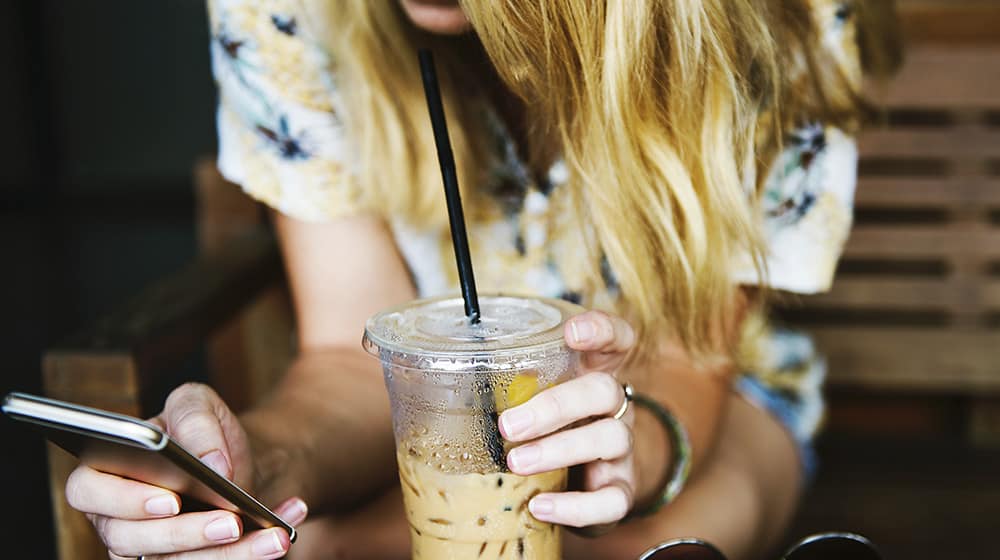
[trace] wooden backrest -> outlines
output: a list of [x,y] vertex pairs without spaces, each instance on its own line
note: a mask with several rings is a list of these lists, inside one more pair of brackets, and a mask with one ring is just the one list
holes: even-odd
[[1000,3],[903,1],[904,26],[911,36],[905,66],[884,91],[872,91],[887,106],[888,125],[868,129],[860,138],[861,161],[855,223],[833,291],[805,301],[803,307],[788,314],[811,330],[829,359],[832,385],[886,390],[1000,393],[1000,193],[1000,32],[993,26],[990,34],[982,33],[984,22],[1000,23]]
[[[294,321],[286,284],[275,283],[265,288],[224,325],[214,331],[208,341],[207,352],[208,367],[212,384],[233,410],[240,411],[259,399],[282,374],[295,354]],[[268,223],[265,207],[248,196],[236,185],[225,180],[218,170],[214,160],[206,159],[198,163],[195,170],[195,185],[197,197],[197,231],[201,253],[206,255],[225,250],[227,244]]]

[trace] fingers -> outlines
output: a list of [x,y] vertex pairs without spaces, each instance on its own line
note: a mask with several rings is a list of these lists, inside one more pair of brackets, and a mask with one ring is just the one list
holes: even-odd
[[[211,511],[179,515],[173,518],[139,521],[116,519],[98,515],[88,515],[99,535],[109,549],[109,556],[113,559],[131,559],[142,554],[148,560],[154,558],[182,558],[186,560],[197,558],[225,559],[230,558],[278,558],[288,550],[289,542],[287,533],[280,529],[250,533],[238,542],[243,530],[241,522],[234,514],[224,511]],[[304,521],[308,511],[305,503],[298,497],[288,499],[275,509],[275,513],[292,525],[298,525]]]
[[159,555],[146,554],[143,560],[269,560],[284,557],[288,550],[290,545],[288,534],[283,529],[273,528],[248,534],[236,543],[179,554]]
[[508,455],[508,465],[515,474],[528,475],[576,465],[586,465],[584,488],[597,490],[586,492],[571,492],[539,495],[528,504],[534,516],[540,520],[576,527],[587,527],[600,533],[603,528],[598,526],[616,523],[626,516],[633,503],[633,490],[635,481],[632,433],[626,420],[606,418],[571,430],[557,433],[514,449]]
[[591,352],[614,353],[624,353],[630,351],[636,342],[636,335],[630,324],[620,317],[599,311],[589,311],[574,317],[567,321],[564,335],[567,343],[572,349]]
[[111,553],[124,557],[190,551],[237,541],[242,533],[242,525],[238,517],[230,512],[218,510],[206,512],[188,513],[170,518],[145,520],[127,520],[95,515],[89,516],[98,534]]
[[301,499],[297,497],[293,497],[288,499],[273,510],[275,514],[289,524],[293,526],[297,526],[305,520],[308,514],[308,508],[305,502]]
[[218,396],[209,387],[199,384],[189,383],[179,387],[170,394],[160,419],[165,425],[169,434],[173,438],[217,472],[228,478],[232,477],[232,458],[228,448],[221,421],[217,412],[219,408],[225,409]]
[[623,388],[614,377],[607,373],[593,372],[550,388],[538,394],[522,405],[504,411],[499,418],[500,431],[507,440],[516,442],[530,440],[545,435],[576,421],[595,416],[611,415],[620,408],[625,398]]
[[617,459],[624,457],[630,453],[632,448],[632,432],[622,420],[607,418],[577,428],[557,433],[537,441],[523,445],[514,449],[508,454],[507,463],[511,471],[520,475],[529,475],[592,462]]
[[507,440],[517,442],[536,440],[516,448],[508,454],[508,465],[513,473],[528,475],[576,465],[585,465],[586,481],[584,487],[593,491],[539,494],[529,502],[529,510],[538,520],[575,527],[591,527],[610,526],[626,516],[633,504],[634,469],[630,423],[632,418],[628,412],[622,419],[606,418],[569,430],[544,437],[566,426],[588,418],[614,415],[626,401],[623,388],[613,376],[605,372],[615,370],[636,343],[636,333],[626,321],[618,317],[599,312],[587,312],[567,321],[564,334],[568,346],[582,352],[581,369],[592,372],[541,392],[524,404],[504,411],[499,418],[500,431]]
[[180,512],[180,499],[175,493],[158,487],[113,475],[100,472],[85,466],[79,466],[69,476],[66,486],[66,498],[71,507],[85,513],[135,520],[174,516]]
[[529,502],[529,510],[535,518],[541,521],[576,527],[583,527],[615,523],[626,516],[632,505],[632,494],[626,483],[618,481],[609,484],[593,492],[572,492],[539,494]]

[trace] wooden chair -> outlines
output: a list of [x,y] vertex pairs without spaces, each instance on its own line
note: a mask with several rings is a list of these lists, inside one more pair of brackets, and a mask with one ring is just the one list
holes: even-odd
[[[1000,365],[1000,200],[1000,37],[1000,7],[978,1],[900,0],[905,27],[914,41],[901,75],[886,91],[891,126],[865,133],[861,140],[862,178],[857,198],[858,217],[834,291],[783,311],[786,317],[814,332],[830,363],[834,404],[831,415],[835,425],[917,430],[940,426],[944,419],[934,403],[905,395],[957,394],[969,401],[970,433],[987,440],[1000,433]],[[253,401],[290,359],[292,323],[282,283],[280,254],[257,205],[219,177],[210,162],[198,166],[198,225],[203,257],[183,270],[152,285],[127,304],[44,354],[44,387],[48,396],[143,417],[159,411],[163,395],[178,379],[170,373],[208,341],[209,380],[236,410]],[[62,488],[75,461],[54,447],[49,452],[51,487],[60,559],[106,559],[106,555],[84,517],[66,506]],[[878,401],[836,397],[844,392],[879,395]]]

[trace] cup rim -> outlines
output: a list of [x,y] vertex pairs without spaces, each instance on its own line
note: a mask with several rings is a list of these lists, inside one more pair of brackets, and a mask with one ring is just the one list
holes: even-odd
[[406,363],[422,369],[454,370],[477,369],[514,369],[511,362],[521,363],[544,360],[555,354],[572,352],[565,343],[563,332],[565,320],[586,310],[578,305],[560,299],[509,294],[480,294],[481,305],[512,300],[531,300],[546,305],[560,314],[560,320],[552,326],[523,336],[507,336],[477,340],[443,340],[438,343],[432,340],[394,340],[384,334],[386,328],[378,323],[387,321],[414,307],[461,303],[461,297],[445,296],[417,299],[382,310],[367,320],[362,345],[365,350],[385,363]]

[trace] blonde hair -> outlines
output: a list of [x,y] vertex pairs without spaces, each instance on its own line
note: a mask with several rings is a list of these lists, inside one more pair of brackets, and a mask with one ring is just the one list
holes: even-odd
[[803,0],[553,0],[512,1],[460,0],[477,36],[447,37],[425,34],[407,21],[396,0],[342,0],[333,14],[330,0],[311,0],[328,11],[324,19],[333,23],[328,37],[348,130],[356,146],[357,180],[372,207],[388,216],[425,224],[442,223],[444,215],[439,173],[416,61],[415,46],[434,47],[463,193],[474,197],[490,161],[480,103],[487,94],[479,83],[486,55],[500,77],[525,104],[530,128],[527,149],[535,156],[558,149],[571,172],[567,186],[580,213],[594,221],[596,235],[591,250],[591,286],[603,286],[601,259],[606,258],[620,287],[624,314],[632,319],[647,342],[666,332],[693,350],[730,351],[719,347],[718,328],[736,305],[731,268],[741,254],[761,263],[762,243],[752,196],[759,116],[766,105],[773,110],[782,94],[773,26],[783,3]]
[[441,37],[419,30],[407,21],[396,0],[309,0],[312,18],[332,24],[322,28],[325,34],[322,38],[330,52],[337,88],[339,116],[347,129],[356,164],[351,177],[365,197],[368,206],[387,217],[402,218],[416,225],[441,224],[446,220],[439,167],[416,58],[417,46],[431,47],[437,54],[438,73],[447,116],[456,120],[449,128],[462,191],[475,192],[470,186],[481,183],[483,175],[481,160],[484,154],[481,118],[471,101],[475,98],[459,96],[455,92],[463,89],[462,79],[471,79],[476,63],[474,52],[481,50],[473,37]]
[[745,0],[639,0],[611,2],[547,0],[519,3],[463,0],[463,6],[501,75],[527,103],[536,119],[553,131],[571,172],[574,193],[596,225],[597,248],[607,259],[621,287],[626,309],[644,334],[669,332],[694,350],[710,349],[723,317],[733,309],[735,290],[730,270],[739,254],[759,255],[761,245],[745,174],[754,154],[754,131],[763,92],[771,88],[775,57],[769,29],[760,11]]

